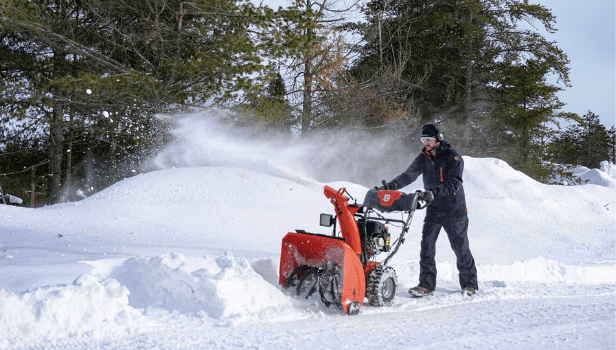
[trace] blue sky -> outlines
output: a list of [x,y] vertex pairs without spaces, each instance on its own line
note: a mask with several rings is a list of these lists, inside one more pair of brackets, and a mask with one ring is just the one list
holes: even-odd
[[615,21],[616,13],[614,0],[536,0],[542,5],[550,9],[556,17],[558,33],[552,34],[544,34],[547,40],[556,41],[558,46],[567,54],[570,60],[570,77],[572,86],[559,93],[560,100],[567,104],[562,110],[583,115],[590,110],[599,116],[603,124],[608,128],[615,125],[616,114],[615,103],[616,87]]

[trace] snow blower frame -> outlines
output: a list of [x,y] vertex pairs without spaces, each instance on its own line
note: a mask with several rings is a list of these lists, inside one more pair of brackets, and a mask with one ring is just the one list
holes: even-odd
[[[410,226],[415,210],[425,208],[429,203],[425,201],[425,192],[420,191],[410,194],[392,190],[369,190],[366,195],[363,204],[359,205],[344,187],[337,190],[329,186],[324,186],[324,193],[334,206],[336,215],[320,214],[320,226],[333,227],[333,233],[329,235],[311,233],[301,230],[287,233],[282,242],[279,282],[285,289],[302,298],[308,298],[317,292],[326,306],[335,305],[351,315],[358,313],[366,296],[372,306],[392,306],[398,285],[396,271],[387,264],[397,252]],[[398,238],[392,245],[388,224],[397,225],[402,228]],[[398,220],[384,217],[381,212],[402,212],[402,219]],[[386,258],[382,262],[376,261],[376,255],[387,252]],[[336,236],[336,218],[340,226],[340,234]],[[349,199],[353,199],[354,204],[349,204]]]

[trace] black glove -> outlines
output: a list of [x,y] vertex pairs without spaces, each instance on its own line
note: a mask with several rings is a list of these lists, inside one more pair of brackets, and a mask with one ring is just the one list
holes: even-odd
[[393,181],[388,183],[384,180],[382,180],[383,188],[384,189],[393,190],[397,190],[398,186],[397,183],[393,182]]
[[380,187],[375,186],[374,189],[374,190],[379,191],[384,190],[385,188],[384,186],[380,186]]
[[429,203],[433,201],[435,197],[432,191],[425,191],[424,194],[424,200]]

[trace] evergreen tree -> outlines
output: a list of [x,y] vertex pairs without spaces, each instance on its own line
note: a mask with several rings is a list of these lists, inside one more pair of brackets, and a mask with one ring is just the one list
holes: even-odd
[[457,0],[446,2],[430,0],[401,0],[397,1],[375,0],[368,2],[365,11],[367,25],[358,24],[354,27],[362,36],[366,44],[360,50],[361,57],[353,71],[360,80],[367,80],[384,65],[398,67],[406,81],[415,85],[399,91],[406,94],[406,104],[413,103],[417,105],[424,121],[434,120],[436,116],[451,115],[469,122],[468,118],[484,112],[486,103],[491,103],[494,77],[501,69],[503,62],[512,65],[531,59],[544,63],[549,67],[549,72],[556,74],[564,84],[568,84],[568,61],[563,52],[536,32],[518,27],[520,21],[539,21],[549,33],[554,31],[554,18],[545,7],[530,4],[526,1],[482,0]]
[[289,91],[287,97],[297,116],[299,129],[302,136],[307,136],[313,130],[326,127],[330,122],[330,118],[336,118],[329,111],[321,109],[327,105],[322,103],[325,94],[336,89],[335,82],[337,76],[343,72],[343,64],[347,61],[345,44],[340,29],[336,26],[342,23],[341,15],[348,10],[335,8],[335,2],[330,0],[294,0],[290,7],[278,9],[275,25],[276,29],[272,35],[273,39],[272,49],[269,55],[278,60],[283,78],[289,82]]
[[509,147],[513,153],[508,150],[507,154],[503,154],[503,158],[509,161],[511,165],[527,172],[530,176],[537,175],[541,171],[544,147],[541,143],[547,123],[554,122],[558,115],[556,111],[564,105],[555,94],[562,89],[546,83],[546,77],[550,67],[544,62],[529,60],[525,63],[512,66],[504,64],[495,89],[499,91],[501,104],[495,111],[496,119],[502,122],[501,130],[512,132]]
[[613,126],[609,129],[608,134],[608,159],[612,164],[616,164],[616,130],[615,126]]
[[[37,132],[46,138],[50,184],[49,203],[59,202],[62,183],[62,167],[74,163],[75,149],[68,149],[70,157],[64,157],[68,147],[76,147],[79,143],[106,147],[105,168],[111,169],[123,159],[152,145],[161,131],[152,129],[159,124],[153,117],[155,113],[175,110],[190,106],[202,106],[210,101],[232,98],[235,92],[250,90],[252,78],[263,68],[258,54],[263,47],[254,41],[259,35],[249,31],[272,15],[254,8],[251,3],[242,3],[231,0],[201,0],[188,3],[172,0],[5,0],[0,7],[0,70],[7,93],[0,96],[0,117]],[[66,168],[65,180],[73,169]],[[124,174],[115,174],[110,181]]]
[[557,163],[574,166],[585,166],[589,168],[599,168],[602,161],[608,161],[613,162],[614,158],[614,126],[609,130],[601,123],[598,116],[590,110],[574,124],[568,126],[566,130],[554,137],[550,145],[551,157],[552,161]]
[[552,140],[549,147],[551,158],[553,162],[566,165],[577,166],[581,164],[580,160],[581,156],[583,130],[580,124],[578,122],[568,126],[566,130],[555,135]]
[[582,116],[582,123],[583,131],[580,144],[581,144],[580,155],[580,164],[590,168],[599,168],[601,161],[609,160],[609,134],[605,127],[600,121],[599,116],[589,110],[588,113]]
[[237,109],[240,113],[236,124],[245,127],[251,128],[254,132],[259,133],[266,131],[271,131],[286,134],[290,134],[294,126],[297,122],[293,114],[293,110],[286,98],[287,94],[286,84],[280,73],[276,73],[262,91],[251,92],[247,94],[247,99],[248,103],[240,104]]

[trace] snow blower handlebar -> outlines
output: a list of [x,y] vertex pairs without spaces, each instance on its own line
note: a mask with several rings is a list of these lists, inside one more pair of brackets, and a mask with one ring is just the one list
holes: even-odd
[[[428,191],[419,191],[419,190],[415,192],[417,197],[418,197],[417,200],[416,209],[423,209],[431,203],[431,201],[427,199],[428,195]],[[434,198],[433,195],[432,198]]]
[[413,217],[414,213],[416,209],[422,209],[431,203],[425,200],[425,192],[420,191],[416,191],[413,197],[411,208],[411,210],[403,227],[399,238],[395,246],[383,262],[385,266],[397,252],[401,244],[404,243],[405,238],[404,237],[408,230]]
[[[365,197],[363,205],[366,209],[364,216],[364,220],[373,220],[389,222],[397,222],[403,224],[399,237],[395,245],[383,262],[385,266],[397,252],[400,246],[405,240],[404,236],[408,230],[416,209],[423,209],[429,204],[427,192],[421,191],[417,191],[413,194],[409,194],[398,191],[390,190],[377,190],[369,190]],[[398,220],[381,217],[370,217],[370,211],[389,212],[408,212],[408,217],[404,220]]]

